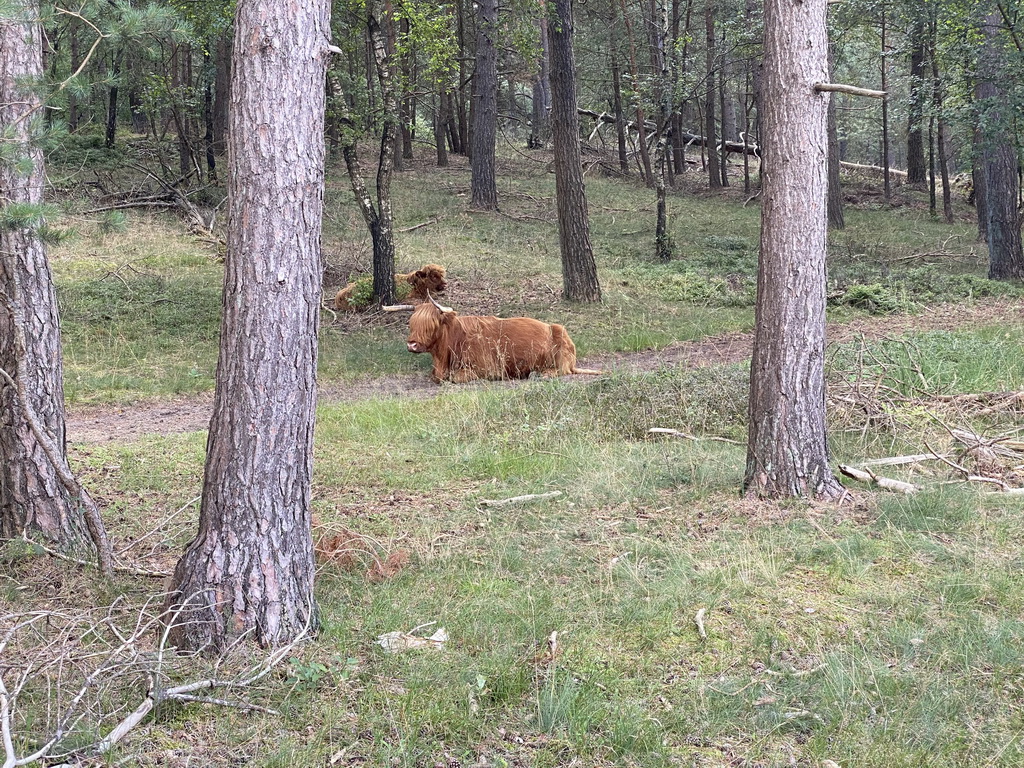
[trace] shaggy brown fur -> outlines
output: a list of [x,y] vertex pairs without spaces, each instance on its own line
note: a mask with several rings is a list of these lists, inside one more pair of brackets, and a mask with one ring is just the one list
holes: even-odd
[[433,302],[423,302],[416,308],[410,320],[407,347],[413,353],[430,353],[433,359],[432,379],[438,382],[446,380],[459,383],[480,379],[523,379],[536,371],[546,376],[557,376],[576,373],[599,374],[596,370],[578,368],[574,343],[562,325],[545,323],[536,319],[523,317],[504,319],[491,316],[462,316]]
[[[402,299],[411,303],[419,303],[427,300],[429,294],[436,295],[444,292],[447,286],[445,267],[436,264],[430,263],[424,265],[421,269],[410,273],[400,273],[395,275],[396,286],[407,282],[411,287],[411,293]],[[339,290],[334,300],[334,310],[351,311],[357,308],[351,304],[351,298],[356,288],[356,283],[352,282]]]

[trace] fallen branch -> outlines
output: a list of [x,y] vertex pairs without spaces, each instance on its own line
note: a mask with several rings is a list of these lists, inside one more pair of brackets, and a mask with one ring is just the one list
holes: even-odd
[[555,498],[561,496],[562,492],[558,490],[539,494],[529,494],[517,496],[500,500],[490,500],[484,499],[479,501],[478,505],[482,507],[498,507],[534,501],[538,500]]
[[883,489],[908,494],[912,494],[922,489],[919,486],[909,483],[876,475],[875,473],[869,470],[861,470],[848,465],[839,465],[839,469],[842,474],[853,479],[875,485]]
[[864,467],[871,466],[890,466],[914,463],[931,460],[943,460],[947,456],[934,453],[920,454],[890,457],[868,460],[860,462],[860,466]]
[[397,229],[396,231],[400,233],[404,233],[411,232],[430,225],[436,223],[440,220],[437,216],[434,219],[411,226],[410,227]]
[[816,92],[835,92],[867,97],[874,98],[885,98],[888,92],[863,88],[844,84],[830,83],[817,83],[813,86]]
[[649,428],[647,434],[662,434],[669,436],[698,441],[702,440],[723,442],[734,445],[746,445],[746,443],[732,439],[716,436],[697,436],[677,430],[669,428]]

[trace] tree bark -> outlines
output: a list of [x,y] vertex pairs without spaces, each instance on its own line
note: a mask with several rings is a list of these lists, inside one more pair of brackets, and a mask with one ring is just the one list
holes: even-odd
[[495,42],[497,31],[498,5],[497,0],[477,0],[476,66],[474,71],[473,116],[471,159],[471,207],[483,210],[498,210],[498,205],[495,170],[496,156],[497,106],[497,54]]
[[840,498],[845,492],[829,467],[826,431],[824,365],[825,346],[827,119],[829,95],[814,92],[814,83],[827,82],[826,0],[805,0],[800,4],[785,0],[766,0],[764,14],[763,186],[762,229],[750,395],[748,445],[744,490],[747,495],[771,498],[793,497]]
[[563,274],[563,295],[567,300],[593,302],[600,301],[601,293],[590,237],[587,203],[581,164],[581,152],[575,78],[576,70],[572,39],[574,26],[571,0],[554,0],[556,19],[548,28],[551,55],[552,129],[560,246]]
[[919,15],[914,19],[910,36],[910,95],[908,115],[907,152],[907,180],[909,184],[923,184],[926,180],[927,167],[925,162],[922,130],[923,108],[927,92],[924,76],[925,44],[925,30],[924,19]]
[[537,20],[541,46],[539,59],[537,63],[537,71],[533,78],[532,91],[532,117],[531,132],[528,142],[529,148],[542,149],[548,145],[551,133],[550,120],[551,100],[550,77],[550,54],[547,30],[548,21],[542,4],[542,14]]
[[715,90],[715,74],[716,42],[714,12],[714,5],[711,0],[707,0],[705,8],[706,56],[706,74],[704,107],[705,111],[705,134],[707,154],[709,186],[712,190],[720,189],[722,185],[720,164],[716,145]]
[[626,141],[626,126],[622,107],[621,88],[621,77],[617,54],[612,66],[613,90],[613,109],[615,117],[617,148],[620,170],[624,175],[628,175],[629,171],[628,157]]
[[[40,212],[30,224],[0,227],[0,367],[6,375],[0,376],[0,513],[0,538],[11,539],[25,534],[63,552],[85,556],[99,552],[102,566],[109,561],[109,550],[95,504],[72,476],[66,450],[62,355],[57,302],[46,248],[37,230],[43,223]],[[0,199],[9,204],[37,206],[43,205],[44,163],[42,150],[32,143],[33,122],[42,116],[42,105],[36,85],[42,79],[42,46],[38,4],[33,0],[21,3],[19,19],[12,13],[0,19],[0,124],[8,128],[8,151],[29,162],[29,173],[20,172],[12,162],[0,162]],[[89,509],[96,511],[91,532],[87,513]]]
[[239,0],[236,10],[228,178],[229,212],[221,343],[214,408],[208,442],[199,531],[175,569],[166,605],[173,644],[191,650],[219,651],[243,636],[269,647],[279,647],[315,628],[317,611],[313,594],[314,565],[311,535],[311,482],[321,270],[320,241],[324,184],[324,139],[325,82],[330,6],[327,0],[287,5],[268,0]]
[[1008,68],[1003,60],[1001,27],[1002,19],[999,11],[992,11],[983,24],[983,48],[979,62],[978,100],[986,112],[982,125],[982,164],[984,171],[985,203],[987,215],[987,239],[989,251],[989,278],[1001,280],[1024,280],[1024,251],[1022,251],[1021,220],[1018,208],[1019,184],[1017,151],[1013,139],[1012,120],[1008,93],[1004,86],[1004,79],[1010,77]]

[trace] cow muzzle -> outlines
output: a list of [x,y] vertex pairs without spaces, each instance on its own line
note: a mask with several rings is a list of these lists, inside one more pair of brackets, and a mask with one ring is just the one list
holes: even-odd
[[407,348],[409,352],[416,353],[420,353],[424,351],[424,350],[419,343],[413,341],[409,341],[407,344]]

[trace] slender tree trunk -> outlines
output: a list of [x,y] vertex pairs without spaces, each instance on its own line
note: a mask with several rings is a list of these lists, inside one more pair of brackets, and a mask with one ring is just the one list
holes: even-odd
[[[637,147],[641,163],[641,170],[645,183],[649,187],[655,186],[649,152],[647,147],[646,120],[639,96],[636,96],[635,119],[637,130]],[[622,18],[627,37],[633,90],[636,91],[640,79],[640,75],[637,63],[636,42],[630,17],[624,0],[620,0],[620,6],[622,13]]]
[[628,156],[626,138],[626,121],[623,113],[621,93],[621,76],[617,57],[613,62],[612,68],[613,86],[613,106],[616,124],[616,133],[619,164],[621,172],[625,175],[629,174]]
[[532,82],[532,107],[531,132],[528,142],[529,148],[540,149],[544,148],[549,144],[551,131],[550,124],[551,97],[550,82],[550,54],[547,31],[548,21],[545,8],[542,1],[541,8],[541,14],[537,21],[541,47],[539,59],[537,63],[538,68]]
[[473,208],[485,210],[498,210],[498,205],[495,170],[496,158],[497,103],[497,52],[495,42],[497,32],[498,0],[476,0],[477,24],[476,65],[474,73],[473,120],[471,162],[471,204]]
[[[890,155],[889,120],[888,109],[889,95],[882,98],[882,137],[881,164],[883,168],[883,180],[884,198],[888,205],[891,200]],[[881,88],[888,95],[887,37],[887,23],[885,6],[883,5],[881,12]]]
[[601,293],[590,239],[587,203],[581,164],[581,153],[575,79],[576,69],[572,38],[574,26],[571,0],[554,0],[556,19],[548,28],[551,54],[552,128],[560,245],[563,273],[563,295],[567,300],[593,302],[600,301]]
[[954,220],[952,206],[948,160],[947,127],[943,114],[943,95],[935,41],[935,30],[933,25],[932,30],[932,41],[930,52],[932,71],[934,109],[937,116],[939,168],[943,191],[943,214],[945,222],[952,224]]
[[[834,97],[829,99],[827,115],[828,167],[827,188],[828,192],[827,213],[829,227],[834,230],[841,230],[845,228],[845,223],[840,175],[840,164],[837,119],[836,114],[836,101]],[[832,71],[832,46],[829,50],[829,74],[831,83]]]
[[[82,57],[78,32],[80,24],[79,19],[72,17],[69,21],[68,30],[70,49],[70,72],[76,72],[81,64]],[[73,133],[78,129],[80,118],[80,109],[78,97],[75,93],[68,91],[68,130]]]
[[124,50],[119,48],[114,54],[112,72],[114,84],[109,87],[108,92],[107,118],[106,123],[105,146],[111,148],[115,147],[119,88],[118,81],[121,70],[121,61]]
[[314,565],[311,535],[311,492],[316,383],[317,337],[322,274],[320,248],[323,195],[325,83],[330,6],[327,0],[287,5],[268,0],[239,0],[236,13],[228,184],[230,201],[221,344],[214,409],[209,435],[199,531],[175,569],[167,604],[173,644],[192,650],[220,651],[244,635],[264,646],[279,648],[317,626],[317,612],[313,592]]
[[771,498],[798,496],[839,499],[845,492],[829,467],[826,429],[824,365],[825,347],[827,132],[828,94],[815,93],[814,84],[828,81],[826,18],[826,0],[766,0],[764,12],[765,45],[764,58],[763,164],[764,168],[761,247],[751,379],[748,449],[744,489],[747,495]]
[[434,138],[436,150],[436,161],[437,167],[447,167],[449,163],[448,158],[446,136],[446,127],[448,119],[447,110],[447,101],[445,95],[445,85],[440,85],[435,93],[436,107],[434,111]]
[[215,78],[214,86],[215,92],[213,111],[213,137],[214,151],[218,154],[223,154],[226,150],[226,141],[228,126],[228,110],[230,99],[230,78],[232,42],[230,29],[222,34],[216,43]]
[[[0,226],[0,372],[0,532],[0,538],[9,539],[27,535],[61,551],[86,555],[99,551],[101,568],[109,569],[110,553],[96,505],[72,475],[66,451],[62,356],[57,302],[46,248],[37,230],[43,224],[41,213],[31,224]],[[43,112],[36,84],[42,80],[42,45],[38,3],[24,0],[18,9],[0,18],[0,125],[6,126],[6,161],[0,164],[0,200],[9,205],[41,206],[43,202],[44,162],[42,150],[32,143],[33,123]],[[27,160],[28,172],[16,166]]]
[[722,185],[720,164],[717,149],[715,106],[715,80],[716,40],[714,12],[714,5],[712,0],[707,0],[705,7],[706,61],[706,77],[704,106],[705,128],[705,140],[707,155],[709,186],[712,190],[720,189]]

